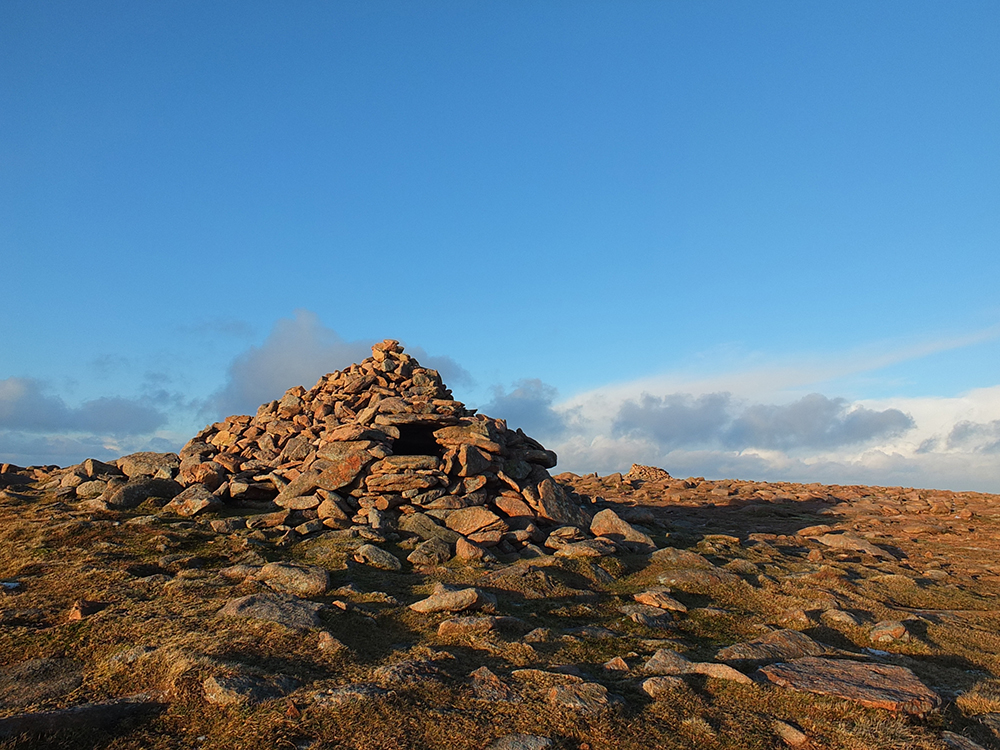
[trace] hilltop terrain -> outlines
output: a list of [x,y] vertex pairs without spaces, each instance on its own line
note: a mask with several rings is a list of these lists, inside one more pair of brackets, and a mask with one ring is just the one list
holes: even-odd
[[625,475],[550,474],[557,456],[524,433],[457,403],[439,378],[386,340],[365,361],[262,406],[254,416],[235,416],[205,428],[178,455],[144,453],[69,467],[0,467],[0,748],[507,748],[953,748],[1000,747],[1000,508],[997,496],[916,489],[673,478],[661,468],[635,466]]

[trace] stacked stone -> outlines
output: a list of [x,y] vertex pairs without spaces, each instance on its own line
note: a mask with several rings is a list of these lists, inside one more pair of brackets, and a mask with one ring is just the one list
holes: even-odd
[[421,367],[396,341],[387,340],[372,347],[372,358],[321,378],[313,388],[293,387],[279,400],[262,405],[255,416],[232,416],[201,431],[181,450],[178,481],[185,486],[201,485],[226,502],[272,501],[284,509],[304,512],[330,529],[362,524],[381,530],[396,527],[454,543],[459,535],[484,547],[499,546],[510,551],[547,538],[543,527],[570,525],[588,529],[591,516],[551,478],[547,470],[556,464],[556,455],[519,430],[511,431],[503,420],[478,415],[453,398],[437,371]]

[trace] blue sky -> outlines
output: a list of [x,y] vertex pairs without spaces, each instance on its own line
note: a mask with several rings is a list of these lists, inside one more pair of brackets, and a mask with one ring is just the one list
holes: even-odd
[[441,367],[459,398],[535,431],[562,454],[560,469],[611,471],[641,459],[680,474],[1000,490],[1000,54],[1000,6],[993,2],[665,3],[78,3],[13,0],[0,6],[0,261],[0,461],[68,463],[148,447],[175,448],[205,423],[356,360],[373,340],[396,337]]

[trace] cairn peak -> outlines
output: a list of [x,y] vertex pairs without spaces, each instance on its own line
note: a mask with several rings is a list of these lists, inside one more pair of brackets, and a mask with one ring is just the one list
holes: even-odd
[[182,449],[178,480],[184,485],[202,484],[227,502],[273,502],[285,509],[313,513],[325,528],[339,528],[361,523],[375,527],[426,527],[425,534],[435,536],[428,523],[446,528],[484,546],[499,545],[516,549],[531,541],[538,524],[589,525],[589,514],[552,479],[547,470],[555,466],[556,455],[519,430],[510,430],[504,421],[480,414],[454,399],[437,371],[423,367],[396,341],[388,339],[373,346],[371,358],[324,376],[310,389],[292,387],[278,400],[261,405],[254,416],[232,416],[204,428]]

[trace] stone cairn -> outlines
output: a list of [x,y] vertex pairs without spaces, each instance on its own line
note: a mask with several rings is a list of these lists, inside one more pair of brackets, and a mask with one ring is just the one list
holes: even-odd
[[293,387],[279,400],[262,405],[254,416],[231,416],[202,430],[181,449],[177,482],[189,488],[176,499],[211,493],[213,500],[242,505],[268,501],[307,520],[315,530],[365,525],[382,532],[396,528],[453,545],[462,539],[509,554],[548,537],[545,527],[566,526],[588,529],[592,515],[546,471],[556,465],[556,454],[519,430],[510,430],[504,421],[478,414],[454,399],[437,372],[420,366],[396,341],[387,340],[372,347],[372,358],[322,377],[313,388]]

